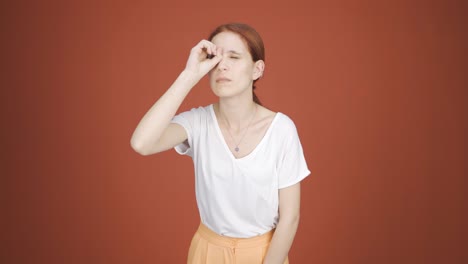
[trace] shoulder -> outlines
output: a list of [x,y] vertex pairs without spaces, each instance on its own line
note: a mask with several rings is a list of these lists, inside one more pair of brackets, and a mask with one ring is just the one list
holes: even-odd
[[208,106],[202,106],[194,107],[188,110],[183,110],[178,114],[186,117],[193,116],[199,116],[208,115],[210,112],[211,105],[206,105]]
[[260,118],[264,118],[273,120],[276,119],[275,122],[279,122],[283,125],[290,127],[295,127],[295,125],[293,121],[289,116],[282,112],[276,112],[267,108],[263,106],[259,106],[259,112]]
[[257,116],[259,117],[255,119],[257,119],[257,122],[262,123],[268,125],[274,120],[277,113],[263,106],[259,105],[258,106],[258,110]]
[[197,113],[210,113],[212,105],[210,103],[210,105],[194,107],[193,108],[192,107],[190,111]]
[[288,116],[288,115],[278,111],[276,119],[277,118],[278,125],[281,129],[283,131],[286,133],[296,133],[296,126],[294,122],[291,117]]
[[296,133],[296,126],[294,122],[291,117],[290,117],[286,114],[282,112],[276,112],[267,108],[263,106],[260,106],[259,111],[259,120],[263,120],[267,123],[271,123],[275,126],[275,130],[279,130],[281,133],[279,134],[287,135],[292,133]]

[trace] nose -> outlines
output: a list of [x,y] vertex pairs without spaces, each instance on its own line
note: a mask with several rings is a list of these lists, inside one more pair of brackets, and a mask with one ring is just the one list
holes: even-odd
[[222,56],[223,56],[221,60],[220,61],[217,66],[218,70],[224,71],[228,69],[228,66],[227,59],[226,55],[223,54]]

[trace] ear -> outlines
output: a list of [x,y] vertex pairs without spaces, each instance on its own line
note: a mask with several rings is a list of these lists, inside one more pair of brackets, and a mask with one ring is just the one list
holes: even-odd
[[265,64],[263,60],[259,60],[254,63],[253,80],[256,80],[262,77],[264,72],[265,66]]

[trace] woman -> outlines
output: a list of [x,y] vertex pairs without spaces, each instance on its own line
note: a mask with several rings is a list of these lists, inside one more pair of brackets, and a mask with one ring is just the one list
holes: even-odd
[[[263,74],[265,66],[263,42],[257,32],[246,24],[225,24],[215,29],[208,39],[200,41],[191,51],[185,68],[165,94],[155,103],[142,119],[136,129],[131,140],[132,149],[145,156],[174,148],[179,154],[188,155],[194,160],[196,196],[201,219],[200,225],[192,240],[187,263],[258,263],[273,264],[288,263],[287,256],[295,235],[299,220],[300,196],[300,181],[310,174],[307,167],[294,123],[284,114],[274,112],[262,106],[254,92],[254,84]],[[202,77],[208,74],[212,91],[219,97],[219,101],[206,107],[200,107],[175,115],[184,98]]]

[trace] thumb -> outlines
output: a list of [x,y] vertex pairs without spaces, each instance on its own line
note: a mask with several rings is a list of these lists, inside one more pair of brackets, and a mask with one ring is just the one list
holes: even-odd
[[223,49],[221,47],[217,47],[216,49],[215,56],[211,58],[210,63],[211,68],[212,68],[220,62],[223,57]]
[[207,60],[203,61],[201,66],[203,70],[201,71],[205,72],[208,72],[214,68],[215,68],[217,64],[221,61],[223,57],[222,54],[219,53],[215,55],[210,59],[205,59]]
[[223,57],[222,53],[217,53],[215,56],[208,60],[208,64],[210,67],[211,68],[215,67],[221,60]]

